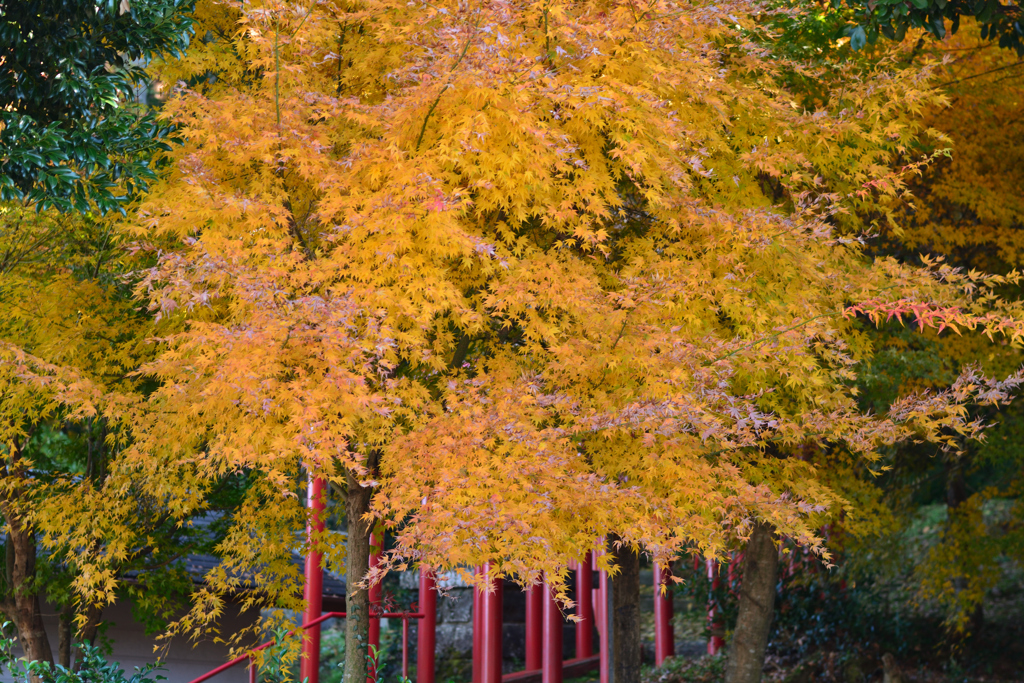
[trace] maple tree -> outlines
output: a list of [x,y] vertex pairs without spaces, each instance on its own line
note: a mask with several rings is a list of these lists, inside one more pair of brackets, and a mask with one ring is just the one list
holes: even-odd
[[[869,224],[882,231],[883,239],[869,242],[869,253],[891,255],[907,263],[920,263],[919,251],[964,267],[1004,273],[1019,263],[1002,255],[1015,240],[1011,225],[1018,224],[1012,196],[1017,145],[1011,141],[1019,94],[1013,87],[997,91],[992,84],[1013,81],[1014,56],[985,40],[994,32],[968,19],[959,35],[940,44],[909,40],[898,47],[902,54],[892,65],[915,73],[921,62],[942,61],[932,85],[940,99],[904,113],[903,124],[929,134],[908,145],[879,146],[882,160],[888,151],[891,168],[907,170],[908,147],[941,153],[908,186],[915,196],[894,202],[852,204],[847,225]],[[978,631],[980,600],[1001,574],[996,569],[1005,558],[1019,555],[1019,536],[982,519],[981,509],[992,496],[1015,496],[1014,453],[968,439],[955,448],[937,449],[923,445],[887,449],[886,466],[895,465],[897,471],[880,490],[871,468],[840,468],[831,483],[856,501],[857,516],[840,515],[841,527],[857,536],[869,536],[893,525],[891,505],[900,508],[899,495],[907,494],[906,488],[893,491],[891,481],[919,482],[928,462],[945,462],[949,479],[950,530],[960,528],[960,535],[934,550],[933,561],[920,566],[916,579],[920,599],[936,600],[947,608],[947,624],[962,637],[971,614],[971,631]],[[872,410],[883,410],[900,394],[948,385],[963,368],[974,364],[1003,377],[1022,363],[1017,345],[993,345],[980,334],[895,333],[890,328],[874,336],[872,358],[866,362],[858,377],[888,388],[883,400],[877,394],[862,404]],[[891,48],[871,49],[836,38],[849,30],[845,15],[824,13],[808,14],[795,13],[769,19],[768,26],[778,32],[777,48],[824,65],[823,78],[812,79],[796,71],[786,80],[804,103],[819,107],[830,86],[842,93],[841,83],[854,74],[867,74],[890,59]],[[1007,473],[1002,482],[988,474],[992,487],[974,497],[970,524],[956,523],[954,511],[965,498],[964,473],[983,469]],[[965,406],[973,417],[995,424],[993,440],[1005,441],[1016,428],[1016,409],[990,406]],[[988,227],[995,213],[1004,232]],[[1009,529],[1017,529],[1019,513],[1011,513]],[[1016,299],[1016,290],[1003,288],[1003,293]],[[946,227],[949,221],[958,221],[957,228]],[[971,211],[978,206],[981,220]],[[829,67],[842,62],[842,70]],[[985,135],[988,124],[996,127]]]
[[[69,386],[87,386],[94,396],[116,398],[130,404],[146,393],[146,381],[129,376],[154,350],[146,338],[154,331],[151,318],[138,310],[122,278],[129,267],[111,222],[93,217],[36,211],[32,205],[0,205],[0,309],[4,315],[0,330],[3,467],[0,471],[0,509],[5,527],[4,552],[8,563],[0,587],[0,610],[16,627],[24,653],[34,662],[71,666],[74,640],[90,644],[101,624],[103,607],[115,597],[114,586],[84,596],[72,588],[80,573],[79,556],[102,555],[120,579],[135,574],[132,582],[116,587],[117,597],[132,598],[135,616],[150,629],[161,629],[193,583],[180,561],[186,553],[209,551],[218,543],[218,523],[183,529],[158,500],[142,496],[122,480],[109,489],[109,468],[128,438],[121,424],[84,405],[80,411],[68,409],[58,396]],[[97,522],[104,523],[104,511],[117,509],[126,523],[107,534],[83,538],[70,547],[56,539],[74,525],[91,500]],[[204,510],[229,509],[243,482],[224,477],[210,492]],[[43,627],[43,600],[60,612],[59,639],[52,643]]]
[[906,250],[926,250],[993,272],[1004,272],[1022,263],[1022,248],[1017,228],[1024,220],[1024,209],[1019,194],[1022,147],[1015,133],[1019,128],[1016,121],[1021,112],[1019,62],[1011,54],[981,40],[977,26],[971,24],[955,37],[931,47],[930,52],[937,56],[948,55],[953,58],[943,68],[939,84],[949,101],[949,106],[929,107],[922,111],[922,124],[944,131],[950,137],[953,154],[928,170],[912,187],[919,200],[900,222],[901,230],[891,235],[893,241],[899,240]]
[[[1015,226],[1020,223],[1014,196],[1017,147],[1014,134],[1019,95],[1013,70],[1019,65],[1012,54],[989,42],[991,31],[968,19],[959,33],[938,44],[912,40],[902,45],[905,68],[916,69],[915,59],[943,59],[933,87],[946,97],[911,114],[921,128],[936,132],[925,148],[952,148],[909,184],[915,199],[881,211],[866,204],[856,208],[852,221],[871,221],[882,230],[883,239],[871,245],[871,253],[892,255],[905,262],[919,263],[919,253],[948,257],[954,265],[1004,273],[1017,265]],[[842,525],[863,534],[892,523],[890,505],[899,506],[913,484],[945,467],[949,520],[944,541],[934,548],[931,560],[919,566],[915,580],[918,597],[942,604],[953,635],[979,631],[982,599],[999,576],[999,561],[1019,555],[1019,513],[1010,511],[1008,521],[994,527],[982,514],[994,497],[1016,496],[1015,453],[998,445],[1017,429],[1017,411],[993,406],[970,406],[970,413],[997,425],[987,444],[965,441],[959,448],[938,451],[923,444],[891,450],[885,462],[896,469],[882,489],[848,478],[844,485],[856,488],[863,507],[859,521],[845,517]],[[1013,345],[992,346],[982,335],[919,334],[884,331],[877,336],[873,357],[859,377],[874,393],[865,405],[881,411],[900,393],[944,386],[965,366],[978,363],[990,372],[1005,375],[1021,364],[1020,351]],[[879,57],[878,49],[845,55],[840,36],[847,21],[840,15],[787,16],[772,23],[784,31],[785,46],[802,54],[815,51],[825,59],[854,59],[862,72],[871,68]],[[819,99],[828,79],[812,80],[796,75],[789,83],[808,100]],[[977,486],[988,469],[988,482],[968,502],[967,474]],[[895,154],[891,162],[896,169],[906,164],[906,155]],[[882,385],[884,397],[876,395]]]
[[[1019,230],[1022,218],[1018,192],[1021,147],[1018,142],[1021,86],[1013,71],[1020,63],[1011,54],[986,40],[983,26],[968,21],[956,36],[927,47],[924,54],[948,58],[937,85],[948,95],[950,105],[923,109],[921,123],[945,131],[951,141],[952,155],[931,167],[911,185],[917,200],[905,211],[896,228],[885,231],[882,249],[909,259],[919,251],[944,255],[960,266],[1007,273],[1021,264]],[[999,561],[1021,556],[1019,460],[1013,448],[1004,447],[1020,427],[1018,410],[975,408],[975,413],[996,424],[991,439],[944,454],[938,466],[948,513],[941,539],[917,571],[918,589],[923,599],[938,601],[951,634],[960,637],[980,631],[986,594],[999,579]],[[888,382],[875,381],[890,392],[912,385],[920,387],[936,385],[968,363],[979,363],[991,372],[1003,372],[1022,363],[1019,349],[1012,346],[991,346],[975,335],[955,336],[944,335],[913,340],[893,339],[892,350],[915,363],[924,356],[929,362],[910,373],[890,370]],[[904,449],[893,462],[902,479],[921,477],[935,461],[915,449]],[[984,519],[983,510],[998,502],[1005,498],[1012,506],[997,528]],[[880,362],[891,367],[891,357],[880,358]]]
[[[110,488],[126,481],[182,519],[201,507],[216,478],[243,472],[250,484],[219,552],[224,560],[177,628],[202,628],[216,620],[225,590],[249,588],[252,602],[295,606],[297,576],[287,559],[305,511],[296,493],[304,470],[347,491],[348,551],[335,533],[313,537],[332,567],[348,557],[348,643],[365,638],[364,566],[370,519],[381,519],[397,545],[368,581],[410,561],[429,571],[491,563],[496,574],[534,583],[543,571],[566,606],[565,567],[614,533],[623,549],[648,551],[661,563],[694,549],[712,555],[753,534],[789,536],[828,558],[817,530],[831,510],[855,512],[834,480],[849,463],[875,462],[879,446],[917,438],[954,446],[985,427],[968,417],[968,405],[1006,401],[1020,379],[990,380],[969,368],[944,391],[904,396],[878,416],[857,406],[856,365],[873,351],[862,326],[904,316],[920,327],[970,329],[1021,341],[1019,308],[994,293],[1018,282],[1018,275],[987,276],[928,261],[922,268],[866,256],[849,207],[878,206],[884,221],[925,157],[913,158],[916,142],[931,134],[909,115],[943,98],[929,87],[934,67],[900,71],[895,50],[869,69],[842,63],[817,102],[800,103],[788,83],[824,70],[754,41],[760,4],[592,3],[286,3],[199,3],[195,17],[198,40],[183,57],[156,66],[160,79],[185,83],[164,109],[182,138],[167,174],[121,229],[155,263],[141,274],[136,291],[167,330],[139,372],[157,385],[142,401],[130,402],[89,382],[62,382],[56,400],[77,410],[94,409],[129,427],[132,437],[109,466]],[[67,548],[123,528],[129,515],[106,500],[83,499],[81,516],[47,529]],[[88,593],[116,584],[116,569],[98,554],[81,558],[75,589]],[[365,652],[349,647],[345,680],[366,679]],[[749,662],[729,676],[738,682],[755,676]],[[263,567],[246,586],[236,570]],[[895,153],[908,159],[894,171],[888,166]]]

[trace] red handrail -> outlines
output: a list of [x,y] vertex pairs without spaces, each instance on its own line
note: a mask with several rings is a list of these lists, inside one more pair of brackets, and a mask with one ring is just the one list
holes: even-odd
[[[240,656],[214,669],[191,681],[190,683],[201,683],[247,660],[253,660],[252,654],[273,645],[276,641],[269,641],[254,648],[248,653]],[[408,645],[407,640],[408,636],[407,619],[421,619],[425,617],[425,613],[415,613],[404,612],[400,613],[392,613],[370,614],[374,617],[387,618],[401,618],[403,622],[403,676],[408,677],[406,652]],[[302,630],[318,625],[331,618],[346,618],[346,612],[328,612],[302,626]],[[254,683],[255,675],[255,662],[252,662],[253,669],[250,673],[250,681]],[[295,634],[294,630],[289,632],[289,635]]]

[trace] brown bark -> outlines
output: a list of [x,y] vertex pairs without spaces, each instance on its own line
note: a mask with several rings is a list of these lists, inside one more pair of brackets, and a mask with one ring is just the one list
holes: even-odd
[[81,642],[94,645],[102,620],[102,606],[95,604],[91,604],[86,607],[86,620],[80,634]]
[[59,617],[58,658],[58,664],[66,669],[70,669],[71,663],[71,652],[73,629],[73,611],[70,605],[61,609]]
[[619,540],[615,535],[610,537],[609,550],[620,572],[613,578],[612,589],[613,629],[612,647],[613,651],[613,683],[639,683],[641,668],[641,647],[639,593],[639,573],[640,567],[639,556],[635,550],[626,546],[614,547],[614,541]]
[[[53,663],[52,651],[43,623],[38,590],[34,584],[37,552],[36,539],[33,529],[23,521],[16,499],[18,489],[17,480],[24,480],[25,474],[21,455],[22,445],[13,443],[3,473],[6,478],[14,484],[0,501],[0,506],[7,528],[5,568],[6,572],[6,593],[1,606],[4,613],[14,622],[25,657],[30,661]],[[31,437],[28,433],[21,444]]]
[[963,474],[963,470],[959,463],[947,463],[947,505],[950,512],[954,510],[967,500],[968,496],[966,481]]
[[371,525],[362,518],[370,509],[372,489],[360,487],[356,476],[350,470],[348,476],[346,502],[347,534],[346,573],[346,648],[344,668],[344,683],[365,683],[368,675],[368,652],[369,598],[367,589],[358,587],[368,569],[370,549]]
[[7,583],[8,593],[3,602],[3,610],[14,623],[18,631],[19,640],[25,656],[30,661],[53,663],[51,647],[43,624],[40,601],[34,584],[37,546],[34,533],[9,512],[11,506],[3,505],[9,531],[6,546]]
[[760,683],[764,663],[764,659],[773,613],[778,567],[778,552],[772,538],[772,528],[767,523],[757,523],[747,544],[743,563],[737,624],[729,648],[725,679],[726,683]]
[[[86,621],[79,634],[79,642],[94,645],[102,622],[102,607],[96,604],[90,604],[85,607]],[[83,662],[81,656],[75,655],[74,671],[79,671]]]

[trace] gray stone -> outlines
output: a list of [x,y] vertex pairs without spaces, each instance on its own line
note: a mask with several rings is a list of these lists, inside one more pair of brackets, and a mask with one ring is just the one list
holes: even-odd
[[[439,576],[438,584],[442,589],[463,588],[467,588],[468,584],[462,580],[456,572],[444,572]],[[408,590],[416,590],[419,586],[419,571],[407,571],[399,574],[399,584],[401,588]]]
[[437,596],[438,623],[466,623],[472,621],[472,590],[465,588],[451,589],[446,596]]
[[472,631],[471,624],[438,624],[436,633],[437,637],[435,652],[438,653],[454,651],[457,652],[472,652]]
[[400,588],[407,590],[418,590],[419,572],[417,571],[406,571],[398,574]]
[[707,641],[702,640],[700,641],[676,641],[675,646],[675,653],[677,657],[695,658],[699,658],[707,654],[707,649],[708,645]]

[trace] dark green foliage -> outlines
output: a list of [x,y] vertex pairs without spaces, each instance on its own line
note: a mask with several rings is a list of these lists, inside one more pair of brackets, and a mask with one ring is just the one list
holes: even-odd
[[299,665],[296,656],[296,651],[294,647],[290,647],[288,642],[289,630],[285,627],[279,627],[273,630],[274,644],[268,648],[258,673],[258,679],[264,683],[291,683],[298,681]]
[[87,643],[78,644],[78,661],[74,667],[70,668],[39,661],[24,662],[12,652],[16,644],[16,639],[5,635],[13,629],[12,624],[6,623],[1,627],[3,635],[0,639],[0,671],[8,674],[16,681],[28,681],[33,679],[39,683],[152,683],[165,680],[165,675],[151,675],[163,668],[157,664],[148,664],[141,669],[137,668],[128,677],[116,662],[108,663],[101,654],[99,649]]
[[153,112],[132,105],[135,90],[147,83],[140,64],[160,54],[181,54],[189,42],[194,0],[0,0],[0,199],[29,201],[41,210],[51,208],[84,212],[94,206],[102,212],[113,210],[154,177],[153,156],[168,147],[169,126],[158,123]]
[[851,41],[851,47],[856,50],[867,44],[873,44],[880,34],[892,40],[901,41],[910,29],[922,29],[937,38],[943,38],[948,30],[956,34],[962,17],[975,17],[982,26],[982,38],[997,40],[1001,47],[1014,49],[1019,56],[1024,56],[1024,14],[1017,3],[1004,4],[998,0],[831,0],[835,10],[852,10],[855,24],[845,30]]
[[[827,526],[825,530],[836,564],[831,569],[790,541],[782,541],[775,610],[767,657],[769,667],[786,673],[786,681],[839,680],[852,681],[879,680],[882,654],[889,651],[907,669],[925,667],[933,671],[945,670],[949,677],[935,680],[965,680],[953,676],[949,667],[958,666],[966,672],[998,674],[997,680],[1020,680],[1022,658],[1019,619],[1022,587],[1020,571],[1009,564],[997,590],[998,600],[989,600],[985,629],[967,641],[950,638],[937,605],[920,597],[918,572],[932,548],[941,542],[946,516],[945,505],[923,506],[897,530],[859,539]],[[678,564],[674,572],[685,580],[676,589],[676,595],[690,598],[685,602],[694,605],[702,620],[708,605],[714,604],[728,639],[736,617],[742,555],[735,553],[720,565],[718,585],[713,591],[702,560],[696,568],[690,562]],[[689,661],[669,663],[647,675],[646,683],[672,683],[676,681],[717,680]]]
[[717,683],[724,679],[725,658],[722,654],[715,656],[705,656],[698,659],[690,659],[682,657],[669,658],[661,667],[643,670],[642,683]]

